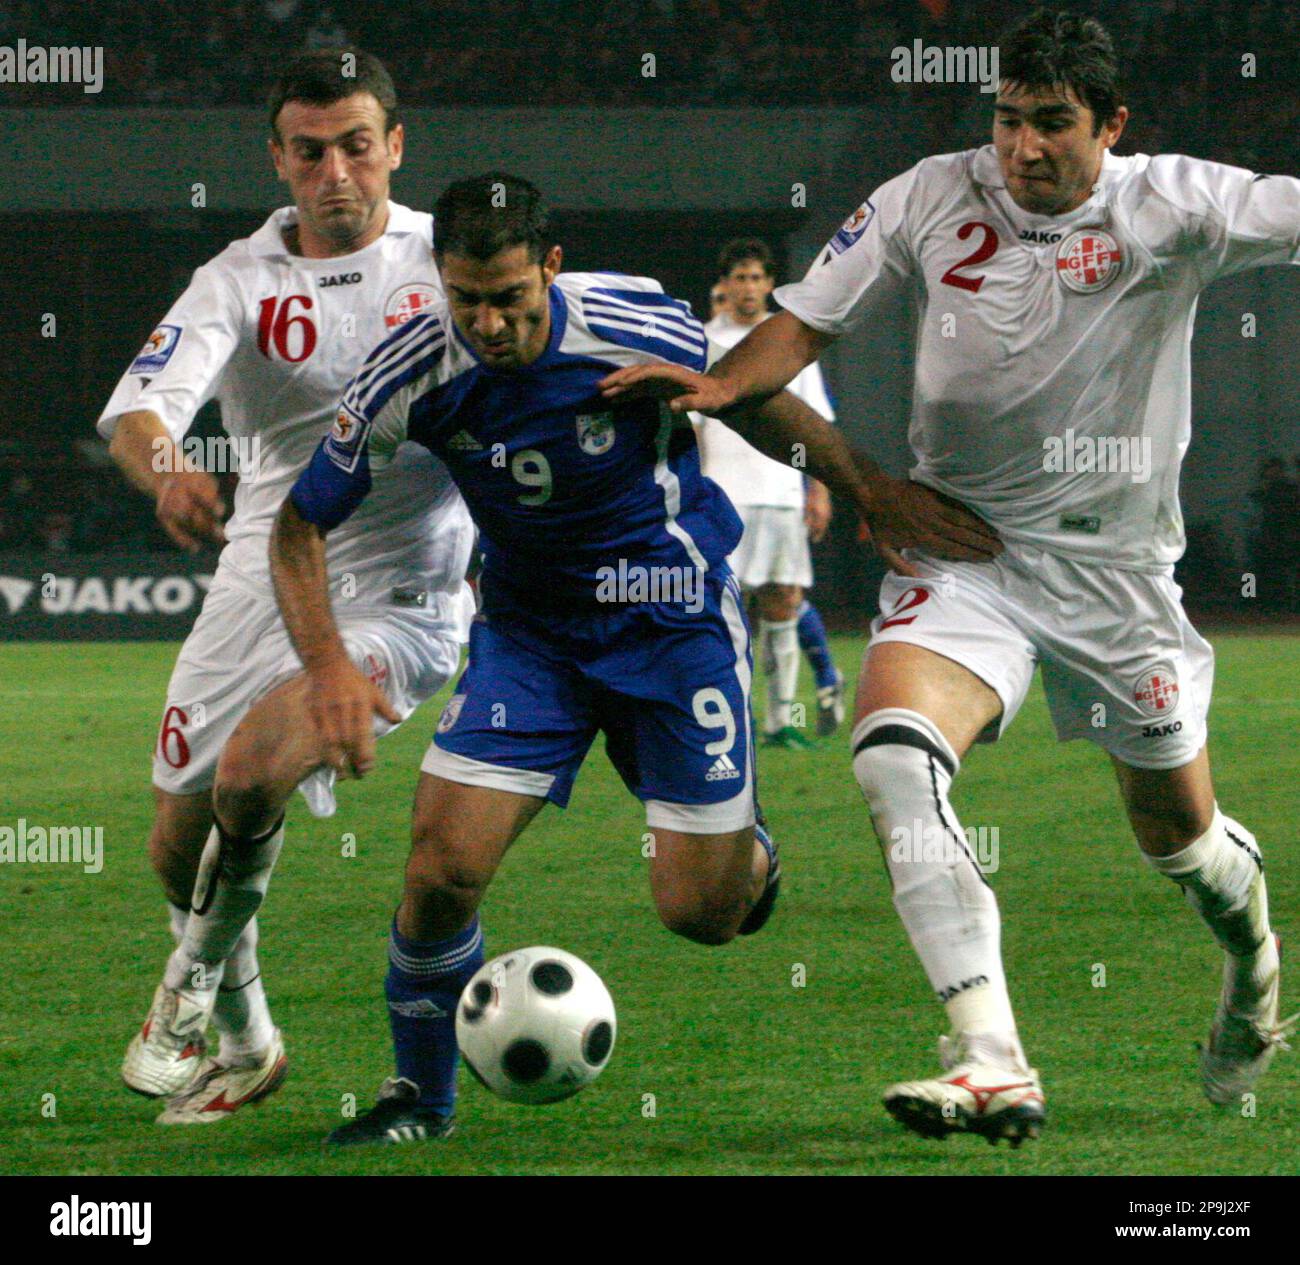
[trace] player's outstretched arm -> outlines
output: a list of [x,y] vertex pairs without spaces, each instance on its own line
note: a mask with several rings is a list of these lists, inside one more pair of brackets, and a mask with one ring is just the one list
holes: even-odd
[[291,498],[286,498],[274,524],[270,545],[270,567],[276,597],[285,625],[313,686],[308,695],[308,706],[329,754],[327,758],[341,775],[361,777],[373,767],[375,743],[372,716],[377,713],[395,725],[402,719],[387,698],[350,660],[329,604],[324,531],[301,516]]
[[223,544],[225,539],[221,521],[225,510],[216,479],[187,461],[156,413],[150,410],[137,410],[118,417],[109,448],[110,455],[130,483],[155,501],[157,518],[168,534],[177,544],[194,552],[206,541]]
[[900,574],[916,574],[897,551],[907,547],[919,547],[948,559],[986,562],[1003,548],[993,528],[968,510],[913,482],[888,477],[873,460],[849,447],[839,430],[787,390],[783,391],[764,404],[743,406],[726,421],[753,446],[776,461],[801,467],[854,504],[882,555]]
[[682,366],[667,363],[638,365],[616,371],[599,383],[606,399],[629,395],[649,394],[668,399],[673,412],[695,411],[728,421],[731,410],[773,397],[835,339],[801,322],[789,312],[780,312],[757,326],[704,374]]

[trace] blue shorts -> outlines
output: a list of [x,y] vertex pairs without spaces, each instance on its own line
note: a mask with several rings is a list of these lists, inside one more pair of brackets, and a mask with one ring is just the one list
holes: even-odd
[[561,807],[567,804],[576,775],[597,732],[605,733],[607,753],[629,790],[647,805],[647,825],[691,833],[729,833],[755,823],[755,789],[750,704],[752,657],[740,590],[729,570],[704,582],[698,611],[670,603],[601,606],[595,610],[544,616],[509,605],[496,605],[472,624],[467,666],[443,712],[422,770],[461,784],[485,786],[545,798]]

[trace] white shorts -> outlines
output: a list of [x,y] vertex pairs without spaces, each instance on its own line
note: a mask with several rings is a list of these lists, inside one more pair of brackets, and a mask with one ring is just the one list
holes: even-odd
[[1205,743],[1214,664],[1213,650],[1187,620],[1172,573],[1153,574],[1081,563],[1019,542],[1006,542],[1005,552],[988,564],[943,561],[911,549],[904,554],[922,574],[918,580],[888,573],[881,588],[881,614],[873,621],[871,645],[894,640],[919,645],[963,665],[990,686],[1002,700],[1002,716],[981,738],[991,742],[1007,728],[1025,698],[1036,666],[1041,663],[1045,693],[1059,741],[1086,737],[1126,764],[1147,769],[1177,768],[1191,761]]
[[740,543],[729,559],[729,565],[743,588],[752,589],[768,583],[796,585],[806,589],[812,586],[812,567],[808,536],[803,509],[795,507],[735,506],[744,528]]
[[[165,792],[184,796],[211,789],[220,752],[243,717],[259,699],[303,670],[273,599],[224,580],[218,572],[198,618],[180,652],[168,686],[166,704],[153,759],[153,784]],[[404,719],[445,684],[459,665],[461,636],[471,600],[465,595],[433,594],[438,610],[374,606],[339,615],[341,635],[354,662],[383,690]],[[327,817],[335,812],[333,768],[318,768],[299,786],[314,816]],[[376,715],[375,732],[382,735],[395,727]]]

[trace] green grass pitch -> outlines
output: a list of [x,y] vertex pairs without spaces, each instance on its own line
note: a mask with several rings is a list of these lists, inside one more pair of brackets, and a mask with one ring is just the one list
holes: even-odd
[[[964,825],[998,827],[1005,957],[1023,1037],[1048,1091],[1049,1125],[1042,1139],[1015,1152],[966,1137],[939,1143],[906,1135],[879,1107],[882,1086],[935,1068],[934,1042],[944,1023],[896,917],[842,735],[816,753],[761,753],[761,792],[787,866],[782,902],[764,933],[717,950],[687,944],[659,927],[649,897],[640,808],[623,790],[596,744],[567,813],[547,809],[509,857],[483,908],[488,954],[548,941],[582,955],[605,977],[620,1011],[617,1050],[605,1075],[577,1098],[548,1108],[518,1108],[493,1098],[462,1071],[459,1132],[445,1144],[333,1155],[319,1146],[350,1093],[364,1110],[391,1064],[382,989],[387,923],[398,895],[415,771],[438,712],[434,703],[380,747],[380,766],[364,783],[342,786],[337,817],[315,822],[299,799],[291,809],[289,842],[262,914],[262,958],[272,1011],[287,1037],[291,1077],[272,1099],[212,1128],[161,1129],[152,1122],[160,1106],[129,1094],[118,1081],[119,1058],[148,1001],[170,944],[162,902],[145,855],[150,750],[174,649],[171,645],[0,646],[0,823],[102,825],[106,864],[98,876],[65,866],[0,866],[4,988],[0,989],[0,1172],[63,1174],[307,1173],[1295,1174],[1300,1171],[1300,1054],[1281,1054],[1259,1088],[1254,1115],[1213,1109],[1199,1094],[1193,1044],[1204,1037],[1218,988],[1220,954],[1174,887],[1142,865],[1123,821],[1105,758],[1087,743],[1056,744],[1037,688],[1006,740],[970,756],[954,796]],[[1258,835],[1266,852],[1274,921],[1285,935],[1300,907],[1293,809],[1300,768],[1295,640],[1221,636],[1211,746],[1221,803]],[[861,639],[836,639],[844,672],[854,675]],[[1283,1007],[1300,998],[1294,969]]]

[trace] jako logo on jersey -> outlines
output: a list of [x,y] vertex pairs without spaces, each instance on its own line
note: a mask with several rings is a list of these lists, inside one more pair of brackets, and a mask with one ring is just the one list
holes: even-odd
[[1159,717],[1169,714],[1176,709],[1179,699],[1179,687],[1175,672],[1167,665],[1160,665],[1145,672],[1138,680],[1134,688],[1134,700],[1138,707],[1146,716]]
[[321,278],[318,283],[321,288],[336,286],[356,284],[362,282],[362,273],[357,272],[338,274]]
[[1106,288],[1118,275],[1122,266],[1123,258],[1118,242],[1110,234],[1094,229],[1083,229],[1071,233],[1058,247],[1056,262],[1058,276],[1066,287],[1075,293],[1093,293]]
[[1180,732],[1184,726],[1181,720],[1169,724],[1152,726],[1147,726],[1142,729],[1142,738],[1157,738],[1171,735]]
[[182,327],[165,324],[156,328],[130,367],[130,374],[155,374],[161,371],[169,361],[179,342],[182,334]]
[[1054,244],[1061,241],[1062,235],[1059,231],[1025,229],[1020,232],[1019,237],[1021,241],[1037,244]]
[[354,471],[369,427],[369,423],[352,415],[347,409],[341,407],[338,411],[333,425],[324,445],[325,450],[331,461],[340,468],[350,473]]
[[835,253],[840,254],[849,249],[865,232],[875,214],[875,209],[869,200],[859,206],[845,222],[829,243],[830,247]]
[[412,283],[403,286],[392,293],[385,304],[384,317],[386,326],[391,329],[400,326],[427,310],[437,301],[437,291],[430,283]]
[[614,444],[616,436],[612,411],[589,415],[579,415],[576,419],[576,427],[579,445],[586,454],[596,456],[608,451]]

